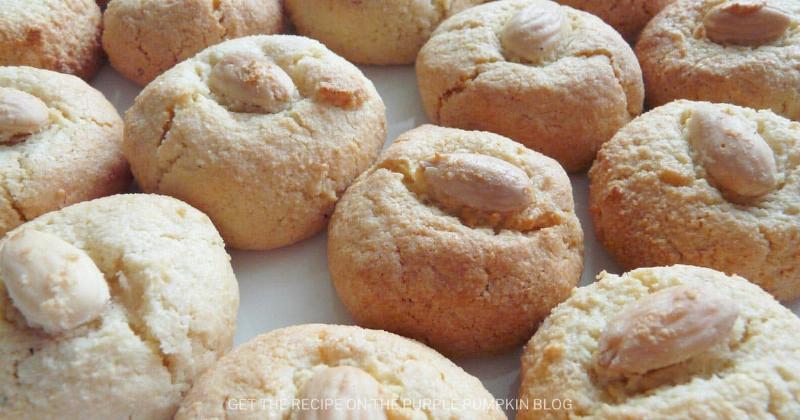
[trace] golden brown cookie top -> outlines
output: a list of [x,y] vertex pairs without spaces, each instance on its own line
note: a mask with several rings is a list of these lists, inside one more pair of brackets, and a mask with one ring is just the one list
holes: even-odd
[[[444,357],[420,343],[388,332],[349,326],[309,324],[280,329],[259,336],[242,345],[227,356],[198,383],[184,401],[175,419],[206,418],[222,418],[238,413],[261,417],[310,419],[330,417],[333,410],[323,414],[312,409],[324,398],[338,399],[342,406],[347,405],[361,409],[339,414],[343,418],[385,419],[390,418],[416,418],[420,416],[435,419],[505,419],[492,398],[480,382]],[[435,407],[424,408],[419,404],[426,400],[444,402]]]
[[761,289],[742,278],[699,267],[677,265],[672,267],[642,268],[619,276],[602,272],[595,284],[574,290],[572,296],[554,310],[528,344],[522,359],[520,397],[532,404],[534,399],[569,401],[569,410],[538,411],[533,408],[518,413],[518,418],[566,418],[574,415],[602,418],[684,417],[773,417],[790,420],[800,409],[800,404],[794,394],[799,379],[787,374],[800,368],[800,340],[786,332],[800,328],[800,320]]

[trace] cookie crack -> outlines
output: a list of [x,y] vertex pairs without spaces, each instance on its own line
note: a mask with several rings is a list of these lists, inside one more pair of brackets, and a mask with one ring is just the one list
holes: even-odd
[[0,182],[0,194],[5,198],[8,203],[10,209],[16,214],[19,219],[23,222],[27,221],[27,218],[24,213],[24,210],[19,204],[13,196],[6,182],[4,177]]
[[[176,105],[171,105],[166,110],[168,116],[161,128],[161,133],[156,148],[156,156],[157,160],[161,156],[163,148],[171,131],[176,114]],[[159,164],[159,175],[156,183],[157,190],[160,190],[162,181],[165,176],[173,170],[173,168],[179,159],[184,155],[181,151],[180,153],[176,153],[175,157],[167,161],[163,168],[161,164]]]
[[471,73],[462,77],[452,86],[439,95],[436,112],[435,111],[436,121],[441,121],[441,112],[446,103],[451,97],[464,91],[470,83],[476,80],[480,75],[486,71],[484,67],[488,64],[492,64],[497,62],[497,59],[488,59],[488,60],[477,62],[475,67]]
[[631,118],[635,117],[637,113],[632,111],[628,92],[622,80],[622,77],[619,66],[612,52],[605,49],[598,49],[591,51],[585,51],[577,54],[574,56],[583,58],[604,57],[608,60],[615,80],[624,95],[625,101],[625,108]]

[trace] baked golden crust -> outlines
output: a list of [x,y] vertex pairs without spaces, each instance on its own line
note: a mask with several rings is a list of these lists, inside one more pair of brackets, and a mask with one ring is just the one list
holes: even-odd
[[498,40],[505,25],[514,15],[529,6],[551,2],[540,0],[505,0],[486,4],[469,9],[443,22],[420,52],[416,66],[420,92],[427,115],[436,124],[466,129],[491,131],[508,137],[557,160],[569,171],[581,170],[590,165],[600,145],[642,110],[644,89],[638,63],[631,49],[619,34],[595,16],[565,6],[561,7],[570,28],[563,33],[553,57],[535,65],[511,61]]
[[[385,140],[385,107],[373,84],[355,67],[313,40],[295,36],[272,35],[241,38],[214,46],[168,71],[143,90],[125,116],[125,152],[139,186],[145,191],[175,196],[202,210],[211,217],[228,245],[239,249],[270,249],[290,244],[309,237],[324,228],[337,200],[351,182],[375,160]],[[224,97],[226,93],[209,85],[212,69],[226,57],[240,54],[268,62],[285,76],[282,80],[298,93],[286,103],[287,108],[273,112],[240,112]],[[257,92],[247,87],[245,94]]]
[[483,2],[486,0],[435,0],[428,2],[422,2],[411,0],[376,0],[364,1],[342,0],[286,0],[287,13],[299,34],[320,40],[328,47],[348,60],[360,64],[390,65],[395,64],[410,64],[414,62],[420,49],[440,22],[459,11]]
[[18,0],[5,0],[0,10],[0,66],[31,66],[75,75],[87,80],[92,78],[102,63],[102,52],[100,39],[102,31],[102,17],[100,9],[94,0],[42,0],[38,1]]
[[[349,366],[361,369],[381,384],[381,394],[386,397],[387,417],[394,419],[426,418],[435,419],[506,419],[505,415],[494,405],[494,399],[478,380],[433,350],[417,342],[384,331],[370,330],[352,326],[309,324],[280,329],[256,337],[234,350],[201,378],[185,400],[176,416],[176,420],[216,418],[296,418],[298,409],[292,410],[291,402],[304,398],[301,391],[314,375],[330,367]],[[446,403],[425,408],[418,404],[427,400]],[[233,406],[230,401],[237,402],[243,399],[253,401],[252,405]]]
[[[800,125],[767,111],[759,111],[728,105],[677,101],[653,110],[630,123],[602,148],[590,172],[590,207],[596,233],[603,244],[626,268],[666,265],[680,263],[710,267],[731,274],[738,274],[754,282],[781,300],[791,300],[800,296],[800,257],[796,252],[800,243]],[[704,168],[695,148],[687,140],[687,125],[695,108],[703,104],[714,107],[744,120],[756,127],[774,154],[779,184],[772,192],[744,203],[729,201]]]
[[284,29],[283,5],[281,0],[175,0],[169,1],[113,0],[103,14],[104,30],[102,40],[103,46],[113,67],[127,78],[141,85],[145,85],[179,62],[189,58],[208,47],[226,40],[251,35],[281,33]]
[[122,152],[123,124],[116,110],[101,93],[74,76],[28,67],[0,67],[0,87],[11,88],[33,95],[45,104],[50,118],[45,128],[15,143],[0,145],[0,235],[22,223],[43,214],[75,203],[125,191],[130,186],[131,176],[127,162]]
[[195,379],[232,347],[239,299],[237,282],[222,240],[206,215],[178,200],[158,195],[131,194],[113,196],[77,204],[42,216],[19,227],[51,234],[83,250],[103,273],[111,294],[111,301],[97,319],[55,337],[28,326],[0,282],[0,397],[0,417],[33,419],[80,418],[171,419]]
[[[757,109],[767,109],[792,120],[800,120],[800,74],[797,70],[800,65],[800,31],[790,29],[780,39],[758,46],[721,45],[707,39],[703,21],[707,13],[722,2],[718,0],[678,0],[663,10],[644,30],[636,47],[636,53],[640,61],[645,81],[647,102],[650,107],[656,107],[678,99],[684,99],[734,104]],[[800,17],[800,3],[792,0],[769,0],[768,4],[785,11],[797,22]]]
[[618,31],[627,41],[635,41],[648,22],[665,7],[675,0],[557,0],[559,3],[594,14]]
[[[710,269],[680,265],[676,266],[638,269],[620,276],[602,272],[594,284],[574,290],[572,296],[554,310],[527,345],[522,357],[520,397],[529,407],[516,413],[519,420],[576,418],[607,419],[669,418],[761,418],[794,419],[800,411],[800,381],[796,374],[800,368],[800,343],[795,335],[785,333],[800,328],[800,319],[760,289],[739,276],[730,277]],[[727,340],[685,361],[640,375],[607,383],[598,382],[593,361],[598,351],[599,340],[610,319],[635,301],[661,290],[679,285],[692,285],[710,288],[737,305],[739,313]],[[535,401],[564,408],[557,410],[536,409]]]
[[[426,125],[403,134],[387,150],[372,169],[364,174],[350,187],[337,206],[328,231],[328,259],[332,280],[342,301],[359,324],[369,327],[385,329],[418,339],[449,355],[471,355],[501,352],[524,342],[553,307],[565,298],[578,281],[582,270],[583,235],[574,211],[569,179],[555,161],[500,136],[484,132],[470,132]],[[430,198],[425,189],[410,183],[422,161],[437,154],[455,152],[481,154],[501,159],[525,171],[530,178],[534,199],[531,205],[510,215],[484,217],[468,210],[459,214],[442,208]],[[488,226],[483,223],[498,216],[502,225]]]

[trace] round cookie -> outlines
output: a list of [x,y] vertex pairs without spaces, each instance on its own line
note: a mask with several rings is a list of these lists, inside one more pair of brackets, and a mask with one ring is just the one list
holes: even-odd
[[119,114],[101,93],[74,76],[28,67],[0,67],[0,237],[16,226],[39,215],[79,202],[124,191],[130,185],[130,172],[122,152],[123,124]]
[[[215,367],[202,376],[182,404],[175,420],[202,418],[293,418],[299,419],[338,418],[379,420],[388,418],[469,419],[506,419],[491,395],[478,380],[436,352],[417,342],[387,332],[348,326],[310,324],[279,329],[252,339],[221,359]],[[330,410],[321,409],[323,404],[328,404]]]
[[676,0],[558,0],[559,3],[594,14],[602,19],[620,33],[626,40],[633,41],[637,39],[639,34],[650,20],[666,6]]
[[0,9],[0,66],[31,66],[75,75],[85,79],[91,79],[102,64],[102,52],[100,39],[102,31],[102,17],[100,9],[94,0],[3,0]]
[[194,379],[231,348],[238,305],[238,287],[223,242],[206,215],[181,202],[168,197],[141,194],[112,196],[78,204],[41,216],[7,235],[0,249],[0,316],[0,418],[104,418],[171,419]]
[[324,227],[338,198],[352,181],[374,161],[385,139],[385,111],[383,103],[373,85],[356,67],[337,56],[316,41],[297,36],[260,36],[232,40],[210,48],[170,70],[142,91],[125,117],[125,152],[140,187],[145,191],[172,195],[200,209],[210,216],[229,246],[242,249],[270,249],[294,243],[315,234]]
[[642,110],[643,96],[642,76],[635,55],[618,33],[595,16],[545,0],[502,0],[471,8],[443,22],[420,52],[416,65],[419,87],[426,113],[435,124],[460,128],[491,131],[511,138],[560,162],[567,171],[577,171],[589,166],[599,147]]
[[783,301],[800,297],[800,255],[796,252],[800,243],[800,125],[767,111],[757,111],[730,105],[677,101],[653,110],[630,123],[602,148],[590,172],[590,209],[598,238],[620,263],[629,268],[683,263],[709,267],[748,278]]
[[684,99],[736,104],[757,109],[767,109],[792,120],[800,120],[800,76],[799,67],[800,31],[796,30],[800,16],[800,3],[794,0],[737,0],[731,1],[709,0],[679,0],[669,6],[651,22],[642,34],[636,48],[644,75],[648,103],[650,107],[656,107],[678,99]]
[[208,47],[226,40],[251,35],[281,33],[284,28],[282,0],[176,0],[162,1],[140,0],[112,0],[108,5],[103,17],[104,29],[102,40],[103,46],[113,67],[127,78],[141,85],[146,85],[160,74]]
[[357,322],[366,327],[384,329],[417,339],[444,353],[459,356],[497,353],[524,343],[553,307],[566,298],[579,280],[583,263],[583,233],[574,212],[570,181],[557,162],[499,135],[425,125],[403,134],[386,151],[375,165],[349,188],[337,206],[328,229],[328,259],[331,278],[342,301]]
[[[730,277],[708,268],[679,266],[640,269],[618,276],[602,272],[597,283],[578,289],[548,317],[528,344],[522,357],[520,403],[524,408],[517,413],[517,419],[621,418],[759,418],[794,419],[800,410],[800,379],[796,374],[800,369],[800,341],[791,332],[800,329],[800,319],[756,286],[737,276]],[[536,400],[561,408],[553,411],[536,409]]]
[[299,34],[318,39],[335,52],[350,61],[361,64],[389,65],[396,64],[410,64],[414,62],[420,49],[440,22],[459,11],[483,2],[486,0],[439,0],[430,2],[411,0],[373,0],[364,2],[348,0],[286,0],[287,13]]

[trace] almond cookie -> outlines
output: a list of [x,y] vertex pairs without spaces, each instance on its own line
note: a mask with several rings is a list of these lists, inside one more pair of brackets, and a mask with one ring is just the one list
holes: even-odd
[[101,93],[74,76],[28,67],[0,67],[0,236],[24,222],[45,213],[79,202],[124,191],[130,184],[130,172],[122,152],[123,124],[119,114]]
[[125,116],[125,152],[140,187],[145,191],[172,195],[200,209],[210,216],[229,246],[242,249],[269,249],[291,244],[313,235],[324,227],[339,197],[350,183],[375,160],[384,142],[386,130],[384,105],[373,85],[356,67],[337,56],[316,41],[301,37],[276,35],[241,38],[214,46],[168,71],[144,89]]
[[591,13],[599,17],[615,29],[627,40],[631,41],[636,40],[639,34],[649,21],[666,6],[676,0],[557,0],[562,4]]
[[203,375],[182,404],[175,420],[256,418],[309,420],[314,419],[473,419],[506,419],[491,395],[478,380],[433,350],[417,342],[390,333],[351,326],[310,324],[284,328],[256,337],[222,358],[215,368]]
[[384,329],[415,338],[447,354],[458,356],[497,353],[522,344],[554,306],[566,298],[579,280],[583,263],[583,233],[574,212],[570,181],[557,162],[499,135],[425,125],[403,134],[388,148],[375,166],[352,185],[337,206],[328,231],[328,258],[331,277],[340,298],[357,322],[366,327]]
[[[585,418],[612,419],[680,418],[714,419],[755,418],[796,419],[800,409],[800,340],[789,332],[800,330],[800,319],[766,293],[743,278],[693,266],[678,265],[670,267],[643,268],[619,276],[601,272],[596,283],[575,290],[570,298],[556,308],[529,342],[522,357],[519,420]],[[542,409],[547,403],[551,409]]]
[[138,194],[113,196],[81,203],[42,216],[9,233],[0,244],[0,379],[0,418],[51,419],[171,419],[196,377],[231,348],[238,306],[238,286],[222,241],[207,216],[182,202],[168,197]]
[[800,33],[797,29],[800,18],[800,2],[793,0],[679,0],[668,7],[647,26],[636,47],[646,82],[648,103],[652,108],[678,99],[684,99],[736,104],[757,109],[769,109],[778,114],[793,120],[800,120]]
[[1,0],[0,5],[0,66],[31,66],[75,75],[85,79],[90,79],[100,67],[102,60],[102,52],[100,39],[102,30],[102,17],[100,9],[94,0]]
[[709,267],[731,274],[738,274],[758,284],[782,301],[800,297],[800,183],[800,125],[766,110],[760,111],[728,105],[686,101],[677,101],[651,111],[630,123],[602,148],[590,173],[590,208],[598,238],[625,267],[631,268],[682,263]]
[[318,39],[335,52],[354,63],[384,65],[413,63],[419,50],[439,23],[448,17],[466,8],[482,3],[487,0],[441,0],[427,1],[405,0],[376,0],[364,1],[342,0],[286,0],[287,13],[299,34]]
[[281,33],[285,27],[281,0],[175,0],[163,1],[141,0],[112,0],[104,13],[103,46],[113,67],[124,76],[137,83],[144,85],[179,62],[191,57],[205,48],[225,40],[251,35]]
[[643,94],[641,71],[632,50],[619,34],[595,16],[546,0],[502,0],[475,7],[444,21],[420,52],[416,67],[420,91],[426,112],[434,123],[453,127],[491,131],[511,138],[558,161],[569,171],[582,170],[590,164],[599,146],[642,110]]

